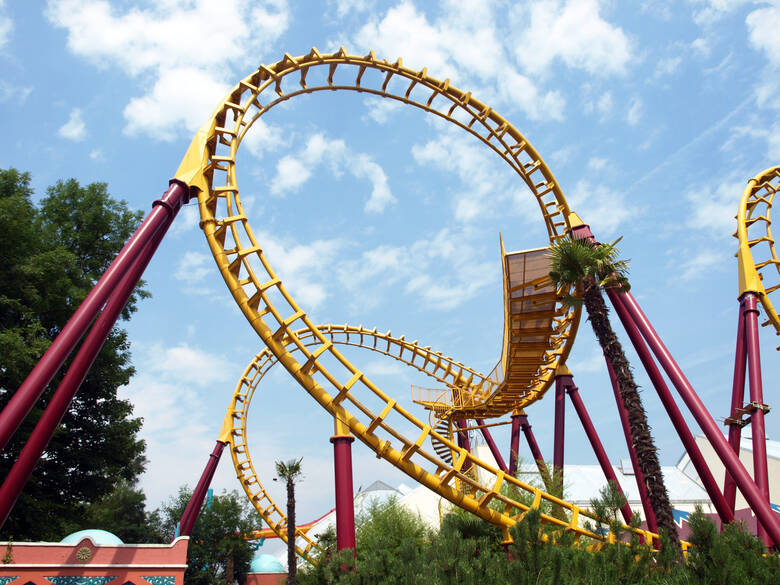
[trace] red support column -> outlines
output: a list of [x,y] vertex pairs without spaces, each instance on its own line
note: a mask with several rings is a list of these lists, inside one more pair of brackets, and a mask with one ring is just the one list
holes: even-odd
[[638,458],[634,446],[627,413],[624,405],[615,373],[609,361],[606,361],[607,368],[615,399],[628,451],[635,477],[645,519],[648,528],[651,532],[658,533],[658,527],[654,512],[651,505],[644,476],[638,462]]
[[480,430],[500,470],[507,474],[508,469],[504,460],[488,429],[484,427],[485,423],[484,419],[475,419],[478,425],[482,427]]
[[[745,341],[745,330],[744,297],[740,303],[733,380],[731,404],[727,421],[729,428],[728,442],[738,457],[740,452],[741,430],[744,424],[738,411],[743,407],[747,360],[747,347]],[[730,509],[734,513],[736,498],[736,484],[730,474],[726,470],[724,481],[724,497]]]
[[0,450],[2,450],[65,360],[83,336],[107,299],[136,258],[167,220],[175,216],[178,211],[189,199],[189,189],[183,182],[174,179],[163,196],[154,202],[152,211],[128,241],[115,259],[84,300],[71,318],[18,389],[0,414]]
[[[595,453],[606,479],[614,482],[620,492],[623,493],[620,484],[589,415],[579,394],[577,386],[573,385],[567,388],[567,392],[578,415],[587,436]],[[632,513],[627,500],[621,509],[624,520],[627,524],[631,521]]]
[[722,522],[725,523],[732,522],[734,518],[733,513],[723,495],[690,430],[649,350],[623,302],[622,296],[613,290],[608,289],[607,293],[619,318],[631,341],[678,435],[696,470],[703,485],[715,507]]
[[[745,332],[747,351],[747,363],[750,381],[749,385],[751,405],[751,429],[754,465],[754,476],[756,485],[767,505],[769,505],[769,491],[764,414],[766,406],[763,402],[759,339],[758,338],[758,310],[756,293],[748,292],[743,295],[745,324]],[[772,543],[764,528],[759,524],[758,536],[770,547]],[[780,545],[780,541],[775,540],[775,544]]]
[[190,536],[202,506],[205,497],[220,459],[221,455],[226,443],[218,440],[210,456],[206,466],[181,518],[179,536]]
[[780,548],[780,521],[774,514],[761,491],[746,470],[700,399],[639,306],[630,292],[623,295],[623,300],[634,321],[694,417],[726,468],[731,475],[753,511],[775,545]]
[[524,434],[541,477],[549,492],[552,486],[548,485],[550,480],[549,471],[540,449],[533,433],[531,425],[528,421],[527,417],[524,413],[519,416],[519,423]]
[[337,551],[349,549],[355,551],[356,546],[354,512],[354,501],[351,446],[355,439],[350,433],[348,426],[336,418],[335,423],[335,435],[329,439],[334,446],[334,460],[337,542]]
[[521,422],[521,418],[525,420],[527,425],[527,418],[523,412],[519,414],[513,414],[511,417],[510,453],[509,474],[515,477],[517,474],[519,451],[519,438]]
[[104,309],[99,316],[43,414],[38,422],[8,475],[0,488],[0,526],[3,525],[34,469],[105,341],[107,336],[126,304],[145,269],[163,238],[172,220],[168,219],[135,260],[110,297]]
[[[460,430],[457,431],[457,440],[458,446],[469,452],[471,452],[470,440],[469,440],[467,428],[468,424],[466,418],[461,420],[457,421],[456,425]],[[468,470],[471,466],[471,462],[467,459],[463,467],[463,471]]]

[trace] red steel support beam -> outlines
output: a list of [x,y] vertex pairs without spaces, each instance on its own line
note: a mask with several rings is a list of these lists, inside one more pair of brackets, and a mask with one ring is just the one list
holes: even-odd
[[[599,437],[584,404],[576,386],[572,385],[567,388],[567,392],[576,411],[579,417],[586,434],[607,480],[614,482],[621,494],[623,493],[620,484]],[[627,500],[622,507],[621,512],[626,523],[630,523],[632,517],[632,513]]]
[[[470,440],[469,440],[467,428],[468,424],[466,418],[461,420],[457,421],[456,426],[458,427],[457,436],[457,440],[458,446],[470,452],[471,452]],[[471,466],[471,462],[467,459],[462,470],[468,470]]]
[[226,443],[221,441],[217,441],[206,465],[199,481],[189,501],[181,518],[179,536],[190,536],[198,516]]
[[519,439],[521,423],[521,420],[524,419],[527,425],[527,418],[525,414],[513,414],[511,417],[510,453],[509,474],[515,477],[517,474],[518,469],[519,447]]
[[541,477],[549,492],[553,487],[550,483],[551,478],[547,466],[537,442],[533,433],[532,428],[525,414],[521,414],[519,419],[519,423],[524,434]]
[[622,294],[624,303],[640,331],[663,368],[726,468],[731,475],[753,511],[776,547],[780,547],[780,521],[771,509],[764,495],[743,466],[703,403],[662,341],[630,292]]
[[656,518],[648,495],[647,488],[643,473],[638,463],[638,459],[634,445],[627,413],[624,405],[615,373],[609,361],[606,361],[607,368],[615,399],[628,451],[635,477],[645,519],[648,528],[651,532],[658,533],[658,528]]
[[[735,453],[739,456],[742,424],[738,422],[741,418],[738,409],[742,408],[744,400],[744,393],[746,377],[747,353],[747,347],[745,341],[745,325],[744,298],[740,303],[733,380],[731,404],[729,414],[730,419],[728,441]],[[732,512],[735,510],[736,498],[736,484],[730,474],[726,470],[724,481],[724,496]]]
[[14,465],[0,488],[0,526],[3,525],[70,404],[103,345],[110,331],[130,297],[146,267],[157,249],[172,221],[170,217],[135,260],[110,297],[104,309],[99,316],[43,414],[31,434]]
[[484,428],[485,423],[484,419],[475,419],[478,425],[482,427],[480,430],[500,470],[507,474],[508,470],[505,461],[500,452],[488,428]]
[[[759,341],[758,334],[758,316],[757,297],[755,293],[748,292],[743,295],[743,312],[745,320],[745,338],[747,349],[747,363],[749,375],[749,385],[751,405],[753,409],[751,416],[751,429],[754,465],[754,476],[756,485],[768,506],[769,504],[769,491],[763,397]],[[772,542],[769,538],[763,526],[758,524],[758,537],[762,539],[767,546],[771,546]],[[775,539],[775,544],[780,545],[780,541]],[[738,452],[735,457],[740,458]]]
[[174,179],[163,196],[154,202],[153,209],[126,244],[50,346],[0,414],[0,450],[4,449],[9,440],[56,373],[82,337],[108,298],[132,263],[158,231],[170,218],[174,217],[183,204],[188,202],[190,194],[187,185]]
[[631,341],[678,435],[696,470],[703,485],[715,507],[722,522],[727,523],[734,521],[733,511],[729,506],[698,446],[658,367],[632,318],[624,304],[622,295],[613,290],[608,289],[607,293],[619,318]]
[[355,550],[356,546],[355,531],[353,483],[351,445],[355,438],[350,435],[338,435],[331,437],[330,441],[334,446],[334,460],[335,482],[337,538],[337,551],[348,549]]

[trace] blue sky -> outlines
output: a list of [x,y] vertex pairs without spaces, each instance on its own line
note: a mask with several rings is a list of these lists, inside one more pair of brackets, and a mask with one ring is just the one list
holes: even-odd
[[[30,171],[38,195],[59,178],[109,182],[110,193],[145,211],[166,187],[193,135],[230,87],[258,66],[317,48],[397,59],[470,92],[509,119],[535,146],[555,174],[569,202],[603,241],[623,235],[622,251],[631,261],[634,293],[716,418],[727,415],[737,312],[735,213],[746,180],[780,160],[777,90],[780,10],[774,3],[719,0],[623,3],[593,0],[532,2],[331,0],[327,2],[167,0],[153,2],[53,1],[45,3],[0,1],[0,114],[5,137],[0,146],[0,166]],[[239,178],[250,221],[275,269],[307,312],[320,322],[361,324],[407,335],[486,373],[499,357],[502,321],[498,233],[511,251],[547,244],[538,208],[515,175],[473,138],[411,110],[367,96],[333,94],[299,98],[271,112],[253,132],[239,155]],[[143,302],[128,327],[137,375],[123,392],[144,418],[149,468],[141,483],[154,507],[186,482],[194,484],[214,442],[235,383],[261,344],[232,301],[209,254],[193,204],[181,213],[146,274],[153,299]],[[301,484],[301,518],[308,519],[333,506],[330,435],[333,421],[280,370],[270,375],[253,402],[250,438],[255,466],[270,480],[273,460],[304,456],[305,481]],[[569,364],[613,461],[626,456],[605,370],[587,321],[583,323]],[[410,384],[430,384],[379,355],[353,352],[356,363],[400,402],[409,404]],[[664,464],[674,464],[683,450],[642,372],[637,371]],[[412,482],[355,444],[355,487],[378,480]],[[595,462],[573,411],[568,409],[567,462]],[[552,456],[552,405],[548,399],[528,410],[543,451]],[[765,401],[771,404],[776,391],[768,382],[777,371],[774,333],[762,329]],[[229,460],[224,460],[214,487],[238,488]],[[507,448],[505,431],[497,430],[497,440]]]

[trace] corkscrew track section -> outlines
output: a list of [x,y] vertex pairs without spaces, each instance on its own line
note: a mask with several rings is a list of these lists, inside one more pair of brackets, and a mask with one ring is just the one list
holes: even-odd
[[[406,426],[420,431],[416,438],[409,438],[388,423],[388,411],[375,416],[359,439],[400,468],[400,463],[413,465],[414,477],[420,482],[457,505],[502,528],[506,537],[509,528],[522,518],[529,509],[540,507],[544,501],[560,507],[563,513],[556,517],[542,513],[543,521],[573,532],[577,541],[584,536],[596,542],[615,542],[613,533],[599,534],[584,525],[589,521],[598,526],[597,518],[591,513],[521,481],[485,463],[454,443],[450,435],[446,435],[406,414]],[[253,359],[239,381],[226,415],[231,429],[230,449],[238,479],[250,500],[271,529],[281,538],[286,540],[286,518],[263,486],[252,462],[247,433],[247,418],[252,399],[263,378],[279,360],[267,347]],[[386,333],[347,325],[322,325],[317,328],[332,344],[347,345],[377,352],[397,360],[442,383],[447,379],[447,368],[426,368],[425,364],[438,363],[442,355],[427,348],[403,352],[409,342]],[[279,341],[282,345],[298,353],[297,343],[317,345],[318,341],[307,328]],[[296,537],[298,554],[313,563],[312,552],[317,549],[314,539],[299,530]],[[427,451],[428,442],[442,444],[455,456],[452,461],[446,461],[434,451]],[[624,526],[623,530],[636,532],[649,543],[658,538],[653,533]],[[395,458],[389,442],[396,439],[403,446]],[[368,409],[363,404],[353,403],[362,412]],[[420,464],[410,462],[413,456]],[[372,445],[380,445],[379,451]]]

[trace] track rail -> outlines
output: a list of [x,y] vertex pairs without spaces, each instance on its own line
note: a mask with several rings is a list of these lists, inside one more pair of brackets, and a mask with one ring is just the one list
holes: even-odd
[[780,166],[775,166],[760,173],[749,181],[742,195],[737,216],[738,228],[735,234],[739,241],[738,251],[740,296],[746,292],[755,292],[758,296],[767,316],[764,326],[772,325],[780,336],[780,319],[770,296],[780,289],[780,262],[771,228],[771,215],[774,197],[780,188]]
[[[297,57],[288,55],[273,65],[263,66],[240,82],[219,105],[209,122],[198,132],[175,176],[198,191],[201,223],[213,255],[234,298],[248,320],[292,375],[309,391],[316,387],[329,388],[325,404],[341,393],[345,386],[359,385],[374,393],[374,386],[336,350],[297,304],[276,275],[251,229],[241,204],[236,175],[236,156],[241,142],[253,123],[275,106],[297,96],[324,91],[353,91],[395,100],[418,108],[444,119],[470,133],[494,151],[517,173],[539,205],[550,242],[562,237],[570,226],[570,209],[552,173],[533,147],[509,122],[470,94],[427,75],[426,70],[416,71],[405,68],[400,60],[394,63],[377,59],[372,52],[366,56],[349,55],[343,50],[333,54],[321,54],[314,48],[308,55]],[[570,351],[580,311],[556,300],[557,325],[549,334],[549,344],[540,360],[541,366],[531,378],[526,396],[540,397],[552,383],[557,364],[564,362]],[[302,343],[297,344],[303,355],[300,363],[276,341],[301,327],[309,329],[321,343],[310,353]],[[486,387],[470,392],[472,396],[497,396]],[[322,380],[315,379],[308,373],[314,369],[323,374]],[[328,359],[334,364],[330,370],[323,365]],[[489,378],[498,385],[502,380]]]
[[[334,411],[341,420],[359,429],[356,436],[379,456],[386,459],[429,488],[453,503],[502,528],[507,539],[509,529],[532,508],[539,508],[545,501],[561,510],[557,517],[542,513],[542,521],[573,532],[577,542],[584,536],[594,542],[613,542],[615,538],[611,531],[604,536],[585,527],[588,521],[598,525],[597,519],[592,513],[525,483],[485,463],[454,442],[451,429],[445,434],[441,429],[417,420],[391,399],[380,413],[373,412],[352,397],[347,390],[342,402],[350,403],[363,415],[371,417],[367,425],[355,424],[355,418],[342,407]],[[271,529],[286,542],[286,518],[262,485],[252,462],[247,435],[247,418],[252,399],[263,377],[279,360],[267,347],[257,355],[248,366],[238,383],[226,415],[229,422],[231,455],[238,478],[246,494]],[[407,342],[388,334],[349,325],[321,325],[317,330],[329,332],[331,342],[370,350],[394,357],[386,348],[400,346]],[[298,353],[297,343],[319,343],[308,331],[304,329],[280,340],[280,344]],[[302,531],[297,531],[298,553],[311,562],[316,542]],[[394,358],[438,381],[444,380],[441,374],[426,370],[410,351],[408,356]],[[400,414],[396,421],[412,428],[416,434],[409,437],[390,424],[391,414]],[[624,526],[623,530],[636,532],[649,543],[658,539],[657,534]],[[446,448],[443,456],[437,452],[437,445]],[[393,449],[391,441],[399,443],[399,449]]]

